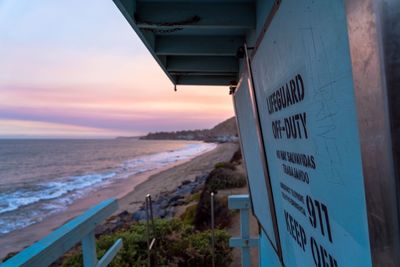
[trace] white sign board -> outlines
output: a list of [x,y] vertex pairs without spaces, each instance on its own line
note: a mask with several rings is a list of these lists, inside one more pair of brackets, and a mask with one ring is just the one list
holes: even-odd
[[286,266],[349,267],[359,266],[366,267],[371,266],[371,259],[360,147],[345,13],[343,1],[309,1],[285,0],[281,5],[251,61],[256,97],[267,158],[282,247],[283,259]]
[[265,153],[259,142],[261,140],[261,136],[257,131],[257,120],[254,111],[250,93],[251,87],[251,80],[249,79],[247,67],[246,65],[233,98],[241,142],[243,156],[245,161],[245,165],[247,173],[250,193],[254,214],[257,218],[271,243],[276,250],[278,251],[273,222],[272,207],[269,200],[273,198],[268,193],[267,187],[269,182],[265,168],[266,168],[265,156],[261,153]]

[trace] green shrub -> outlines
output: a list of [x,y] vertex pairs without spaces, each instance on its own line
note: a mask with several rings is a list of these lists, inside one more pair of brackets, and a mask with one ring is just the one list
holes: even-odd
[[[211,200],[210,195],[211,191],[205,189],[202,194],[201,198],[197,206],[194,222],[195,227],[199,230],[210,229],[211,225]],[[214,197],[214,214],[215,226],[218,228],[223,228],[229,225],[231,217],[231,214],[228,208],[228,204],[227,197],[218,197],[216,194]]]
[[236,167],[233,163],[229,162],[219,162],[215,164],[214,167],[216,169],[224,168],[226,169],[235,170],[236,168]]
[[[186,208],[185,212],[180,216],[180,217],[184,223],[191,224],[195,223],[194,222],[197,208],[197,203]],[[200,196],[199,197],[200,199]]]
[[244,175],[238,172],[225,168],[217,168],[212,171],[209,176],[206,182],[206,185],[207,189],[213,192],[224,189],[237,188],[245,186],[247,184],[246,179]]
[[[210,218],[211,214],[210,207],[210,196],[211,192],[217,193],[220,190],[234,188],[239,188],[244,186],[247,184],[246,177],[241,173],[237,171],[235,165],[232,163],[220,162],[215,165],[215,169],[208,175],[205,185],[200,195],[194,220],[194,224],[198,230],[210,228]],[[215,211],[215,222],[216,226],[222,228],[228,226],[230,221],[231,213],[228,208],[227,201],[227,197],[223,198],[220,198],[215,195],[215,201],[214,205]]]
[[201,194],[201,192],[198,192],[190,196],[189,201],[190,202],[195,201],[199,201]]
[[[179,267],[192,266],[211,266],[211,235],[210,231],[198,232],[191,226],[176,219],[168,220],[155,220],[156,236],[157,240],[155,244],[153,255],[153,261],[156,261],[158,266],[175,266]],[[109,235],[101,236],[97,242],[97,250],[99,258],[103,255],[110,246],[119,238],[123,238],[123,247],[118,253],[110,265],[112,267],[147,266],[147,256],[146,223],[139,223],[132,226],[130,229]],[[229,235],[223,230],[216,230],[216,266],[228,266],[231,262],[231,250],[228,246]],[[63,263],[63,266],[74,267],[82,266],[82,256],[80,252],[66,258]]]

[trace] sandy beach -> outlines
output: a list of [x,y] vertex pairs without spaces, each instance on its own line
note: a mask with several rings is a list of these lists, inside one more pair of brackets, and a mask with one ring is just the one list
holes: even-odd
[[120,180],[113,184],[90,193],[90,196],[82,198],[75,202],[64,211],[49,217],[43,221],[20,230],[9,233],[0,237],[0,259],[6,256],[8,253],[18,251],[42,238],[69,220],[84,212],[89,207],[111,197],[116,197],[119,201],[119,209],[116,213],[126,210],[130,212],[136,211],[142,204],[147,194],[150,194],[155,197],[163,192],[170,191],[179,186],[183,181],[188,180],[193,181],[197,176],[205,174],[211,171],[216,163],[229,160],[237,149],[239,145],[231,143],[219,144],[214,150],[205,153],[188,161],[180,161],[173,165],[160,170],[145,173],[139,176],[138,175],[122,180]]
[[145,199],[146,194],[150,194],[155,197],[160,193],[170,191],[179,186],[183,181],[188,180],[193,181],[198,176],[210,172],[218,162],[229,161],[233,154],[238,148],[238,144],[226,143],[220,145],[214,150],[201,155],[188,162],[183,163],[153,175],[144,182],[138,185],[134,190],[123,197],[119,201],[119,211],[126,210],[130,212],[136,211],[141,205]]

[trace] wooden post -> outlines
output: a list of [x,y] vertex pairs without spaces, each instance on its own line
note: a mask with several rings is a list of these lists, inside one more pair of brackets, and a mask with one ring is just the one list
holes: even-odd
[[97,265],[98,259],[97,261],[96,244],[94,230],[93,230],[87,234],[82,240],[82,241],[83,263],[84,267],[94,267]]
[[240,225],[241,233],[240,237],[236,237],[230,238],[229,243],[230,247],[237,247],[241,249],[242,257],[242,267],[250,267],[251,265],[250,251],[250,247],[259,247],[259,238],[250,238],[249,223],[249,217],[250,201],[248,195],[232,195],[234,196],[229,196],[228,201],[228,205],[229,209],[240,209]]
[[[250,238],[249,229],[249,209],[247,208],[244,208],[240,209],[240,225],[241,237],[243,240],[247,240]],[[249,266],[251,265],[250,254],[250,248],[247,246],[241,247],[242,251],[242,266]]]
[[103,221],[114,212],[118,209],[118,204],[117,200],[112,198],[104,201],[86,211],[85,213],[75,218],[31,246],[18,253],[18,254],[1,264],[1,267],[37,267],[48,266],[60,257],[71,248],[82,241],[84,267],[104,267],[108,265],[122,246],[122,239],[117,240],[114,244],[99,261],[97,260],[95,238],[94,231],[95,227]]

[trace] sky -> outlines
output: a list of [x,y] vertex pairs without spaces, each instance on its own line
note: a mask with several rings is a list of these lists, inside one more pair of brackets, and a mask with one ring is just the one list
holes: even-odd
[[39,1],[25,0],[0,0],[0,138],[81,138],[127,136],[141,135],[151,131],[209,128],[233,115],[232,101],[226,87],[178,86],[178,91],[174,92],[173,85],[152,57],[111,0],[43,0]]

